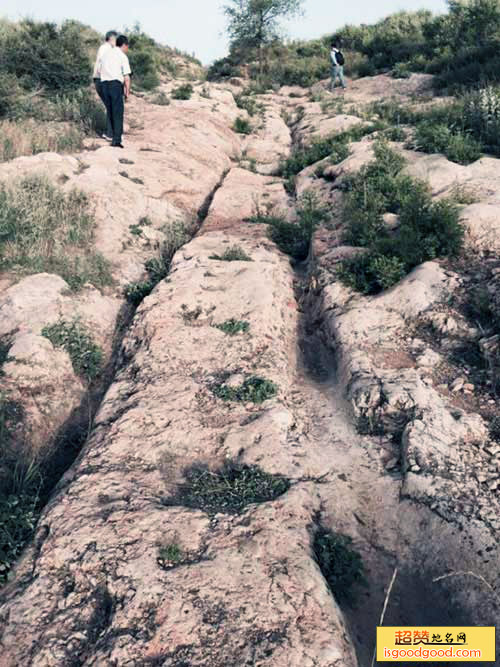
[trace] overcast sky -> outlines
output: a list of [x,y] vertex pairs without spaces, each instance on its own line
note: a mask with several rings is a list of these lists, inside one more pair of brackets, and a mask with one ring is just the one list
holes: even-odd
[[[61,0],[1,0],[0,15],[13,19],[27,17],[58,22],[66,18],[73,18],[91,25],[102,32],[117,27],[132,26],[137,20],[145,31],[161,42],[195,54],[206,64],[223,55],[227,52],[227,43],[223,33],[225,22],[221,8],[224,0],[85,0],[77,2]],[[400,9],[415,9],[423,7],[439,12],[446,8],[443,0],[390,0],[305,0],[305,17],[286,25],[288,36],[299,38],[314,38],[334,31],[346,23],[368,23]]]

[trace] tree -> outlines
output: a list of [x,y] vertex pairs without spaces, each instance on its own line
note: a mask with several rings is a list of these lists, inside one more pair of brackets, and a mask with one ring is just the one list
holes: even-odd
[[229,0],[224,8],[224,12],[228,19],[228,32],[231,42],[231,48],[240,50],[257,49],[259,54],[259,65],[262,72],[264,46],[278,37],[280,33],[280,20],[300,14],[304,0]]

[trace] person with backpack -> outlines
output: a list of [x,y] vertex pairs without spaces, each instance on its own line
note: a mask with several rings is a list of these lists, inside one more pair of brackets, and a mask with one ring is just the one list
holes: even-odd
[[341,87],[344,89],[347,87],[344,75],[344,69],[345,59],[343,54],[339,48],[337,43],[333,42],[331,46],[331,51],[330,55],[332,64],[331,83],[331,87],[332,93],[336,86],[337,79],[339,79]]

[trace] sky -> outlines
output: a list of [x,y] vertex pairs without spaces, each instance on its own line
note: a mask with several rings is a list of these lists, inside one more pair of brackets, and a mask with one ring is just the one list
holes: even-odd
[[[75,19],[90,25],[103,33],[112,28],[122,28],[139,22],[143,30],[160,42],[196,55],[205,65],[227,53],[227,41],[224,35],[225,20],[222,10],[223,0],[128,0],[87,0],[76,2],[63,0],[1,0],[0,15],[14,20],[25,17],[59,22],[67,18]],[[427,8],[437,12],[444,11],[446,0],[419,0],[417,5],[414,0],[306,0],[304,4],[305,16],[285,24],[285,33],[291,38],[314,38],[331,33],[346,23],[369,23],[401,9]]]

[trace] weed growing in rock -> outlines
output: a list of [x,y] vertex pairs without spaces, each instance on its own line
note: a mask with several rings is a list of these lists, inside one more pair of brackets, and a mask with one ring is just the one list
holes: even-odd
[[234,96],[235,102],[238,108],[242,109],[247,111],[250,116],[254,116],[258,113],[263,111],[262,105],[258,103],[256,99],[247,93],[246,92]]
[[364,568],[361,556],[353,547],[352,538],[321,528],[315,533],[313,547],[316,558],[322,573],[336,599],[342,603],[352,604],[356,601],[357,593],[360,585],[366,586],[367,582],[364,573]]
[[238,320],[231,318],[222,323],[216,324],[215,323],[214,327],[222,331],[226,334],[232,336],[236,335],[240,333],[247,333],[250,328],[250,322]]
[[13,185],[0,185],[0,270],[11,270],[24,274],[45,272],[58,274],[66,280],[72,289],[77,289],[89,282],[98,287],[111,284],[110,264],[93,247],[93,239],[96,223],[87,195],[76,190],[66,192],[50,183],[48,179],[37,175],[25,177]]
[[245,251],[242,247],[238,245],[234,245],[226,249],[222,255],[215,254],[210,256],[209,259],[214,260],[231,262],[232,261],[253,261],[252,259]]
[[[33,533],[38,516],[39,491],[41,486],[41,476],[35,463],[24,468],[10,460],[10,471],[3,470],[3,464],[7,461],[2,461],[0,465],[0,478],[2,483],[0,487],[0,585],[8,580],[13,564],[20,555],[26,543]],[[0,420],[2,407],[0,398]]]
[[302,261],[307,258],[313,233],[319,224],[328,220],[330,216],[328,209],[320,204],[313,193],[307,192],[298,200],[296,211],[297,221],[290,222],[284,216],[277,214],[258,214],[249,219],[250,222],[268,224],[268,235],[282,251],[298,261]]
[[63,348],[70,356],[75,373],[90,382],[96,379],[102,370],[103,356],[101,348],[95,344],[88,330],[79,319],[68,321],[61,319],[60,321],[52,325],[45,327],[42,331],[42,335],[48,339],[54,346]]
[[233,125],[233,130],[238,133],[247,135],[252,134],[253,128],[249,120],[239,115],[236,119]]
[[[185,244],[188,239],[188,234],[184,225],[179,222],[166,224],[161,230],[165,236],[164,242],[159,255],[147,261],[145,267],[148,276],[147,280],[137,282],[128,284],[124,289],[124,293],[127,299],[132,305],[137,306],[152,292],[156,285],[160,282],[167,276],[170,269],[171,262],[176,251]],[[142,227],[151,223],[147,217],[140,219],[138,224]]]
[[281,164],[280,173],[283,178],[287,179],[301,172],[303,169],[332,155],[334,160],[341,160],[342,155],[346,154],[346,146],[348,152],[348,144],[353,141],[358,141],[364,136],[382,128],[376,125],[360,125],[342,133],[336,134],[324,139],[320,139],[313,141],[310,145],[295,150],[290,157]]
[[172,542],[159,546],[158,553],[157,562],[162,569],[172,569],[182,563],[184,558],[184,554],[179,544]]
[[155,286],[152,282],[148,281],[142,281],[128,284],[124,290],[124,294],[128,302],[134,306],[138,306],[146,297],[150,295]]
[[250,376],[240,386],[232,387],[224,383],[219,384],[214,386],[213,391],[215,395],[225,401],[232,402],[250,402],[259,404],[277,395],[278,389],[277,385],[271,381],[257,376]]
[[[375,160],[362,168],[358,173],[344,179],[343,186],[345,190],[343,217],[346,227],[346,243],[366,247],[366,251],[343,262],[339,271],[340,278],[347,284],[362,292],[372,294],[392,286],[411,270],[423,262],[447,255],[456,256],[462,248],[464,231],[459,219],[459,209],[453,200],[433,201],[426,185],[400,173],[406,161],[383,141],[375,145]],[[399,226],[394,230],[389,229],[382,218],[385,212],[399,215]]]
[[190,100],[194,91],[192,84],[188,83],[180,86],[174,89],[171,94],[172,98],[176,100]]
[[271,501],[287,492],[290,487],[290,481],[281,475],[272,475],[253,465],[246,465],[228,461],[221,469],[213,471],[202,465],[192,467],[184,472],[185,481],[174,498],[170,499],[169,504],[177,504],[196,509],[200,509],[210,514],[224,513],[229,514],[239,514],[249,505]]

